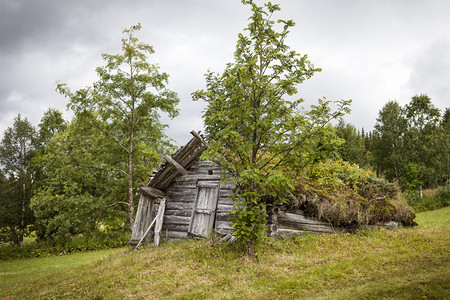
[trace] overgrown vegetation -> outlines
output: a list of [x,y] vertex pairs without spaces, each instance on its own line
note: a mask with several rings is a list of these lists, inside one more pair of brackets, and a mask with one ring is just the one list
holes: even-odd
[[289,205],[296,208],[301,208],[311,215],[329,222],[335,226],[350,227],[356,228],[362,225],[372,225],[383,222],[396,221],[405,225],[411,225],[415,216],[414,211],[401,196],[399,187],[377,176],[371,171],[360,168],[347,162],[336,160],[327,160],[310,166],[302,175],[296,185],[296,191]]
[[134,299],[138,298],[153,299],[318,299],[447,299],[450,291],[450,281],[449,276],[450,262],[448,249],[450,241],[450,207],[439,210],[417,214],[418,227],[393,230],[368,230],[353,234],[304,235],[283,240],[263,242],[257,250],[257,258],[251,258],[241,255],[228,246],[209,240],[192,240],[179,243],[166,243],[155,249],[151,246],[140,251],[120,251],[104,259],[104,252],[81,254],[4,262],[0,262],[0,298],[63,298]]
[[409,204],[418,212],[426,211],[431,210],[442,208],[450,205],[450,184],[440,187],[437,189],[431,190],[434,192],[423,192],[422,194],[418,191],[410,191],[404,194]]
[[14,247],[16,246],[6,244],[0,245],[0,261],[6,261],[27,258],[31,258],[44,257],[56,255],[64,255],[95,250],[116,248],[126,246],[126,243],[129,238],[129,232],[123,231],[122,232],[108,233],[100,233],[85,235],[74,236],[69,239],[50,242],[51,241],[35,241],[25,244],[21,247]]

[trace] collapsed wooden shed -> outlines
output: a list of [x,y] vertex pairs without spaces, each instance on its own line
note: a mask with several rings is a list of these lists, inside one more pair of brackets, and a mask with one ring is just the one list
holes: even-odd
[[[208,145],[199,133],[192,131],[193,138],[183,147],[172,156],[165,156],[166,163],[153,175],[147,185],[140,188],[140,199],[134,225],[132,229],[132,236],[128,243],[136,246],[146,237],[154,236],[156,247],[159,243],[160,236],[169,239],[176,239],[188,237],[207,237],[212,230],[224,234],[233,232],[228,218],[233,206],[233,201],[228,197],[234,189],[234,185],[231,181],[224,185],[220,185],[221,167],[210,161],[200,161],[199,158]],[[149,231],[155,223],[155,232]]]
[[[234,183],[229,181],[224,185],[219,184],[221,177],[221,167],[210,161],[200,161],[199,158],[208,145],[199,133],[192,131],[193,138],[183,147],[173,155],[164,157],[166,161],[157,172],[153,174],[147,185],[140,188],[140,199],[131,238],[128,243],[139,246],[145,238],[154,238],[155,246],[158,246],[161,237],[167,239],[177,239],[189,237],[207,237],[212,230],[221,235],[230,237],[233,231],[229,218],[229,214],[233,208],[234,201],[229,197],[235,187]],[[302,233],[304,231],[321,232],[333,232],[337,231],[328,223],[308,217],[301,211],[287,211],[282,207],[272,208],[268,221],[269,231],[273,237],[282,234]]]

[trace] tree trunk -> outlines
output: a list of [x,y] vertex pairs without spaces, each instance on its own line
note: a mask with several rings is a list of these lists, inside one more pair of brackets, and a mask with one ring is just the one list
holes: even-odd
[[134,223],[134,205],[133,184],[133,147],[132,149],[133,143],[133,133],[131,134],[130,145],[129,159],[128,164],[129,168],[128,173],[129,171],[128,182],[128,192],[129,220],[130,224],[129,225],[130,229],[131,229]]
[[18,242],[18,246],[21,247],[23,246],[23,242],[25,225],[26,202],[26,180],[25,176],[26,172],[26,168],[25,165],[22,165],[22,172],[23,170],[22,179],[22,203],[21,220],[20,224]]

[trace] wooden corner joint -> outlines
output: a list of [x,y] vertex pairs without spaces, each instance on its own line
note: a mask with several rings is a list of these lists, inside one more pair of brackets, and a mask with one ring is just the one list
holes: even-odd
[[199,132],[197,132],[193,130],[192,129],[191,133],[194,137],[198,139],[203,145],[208,146],[208,144],[203,138],[200,134],[200,130]]

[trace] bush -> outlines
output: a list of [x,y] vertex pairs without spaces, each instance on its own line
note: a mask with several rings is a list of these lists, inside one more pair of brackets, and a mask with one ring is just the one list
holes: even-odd
[[425,194],[421,198],[419,191],[409,191],[404,194],[404,196],[409,204],[418,212],[433,210],[449,206],[450,198],[450,184],[439,187],[435,194]]
[[48,256],[55,255],[62,255],[79,252],[121,247],[126,246],[128,240],[130,236],[129,232],[121,231],[115,232],[103,233],[99,232],[94,235],[88,236],[78,236],[64,241],[50,242],[47,241],[35,242],[20,247],[9,245],[0,246],[0,261]]

